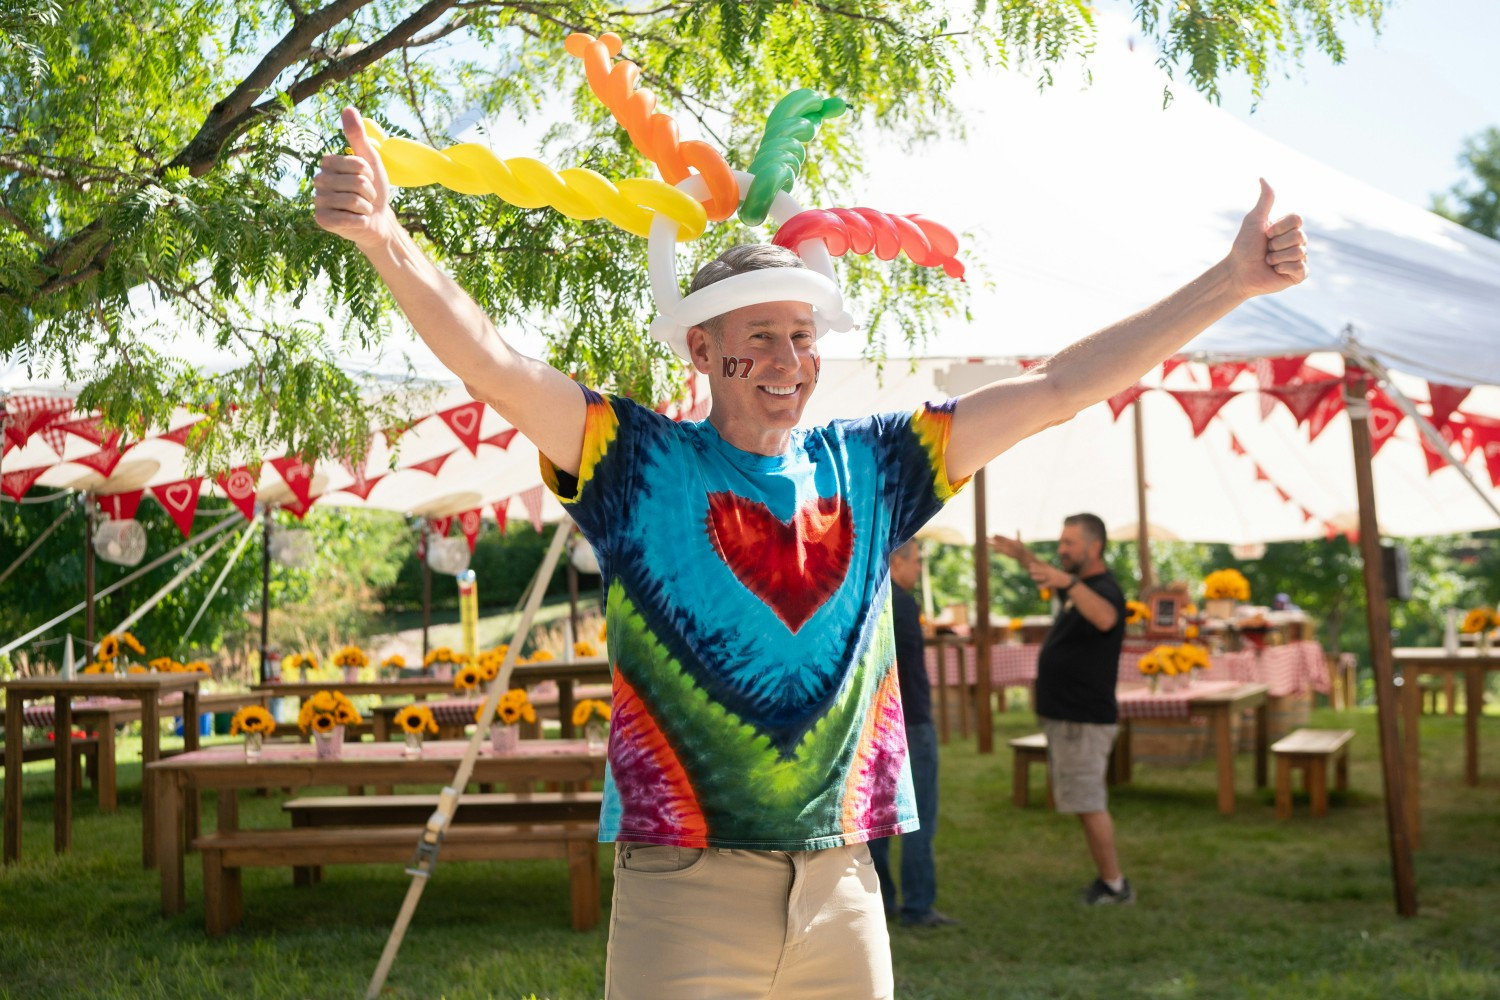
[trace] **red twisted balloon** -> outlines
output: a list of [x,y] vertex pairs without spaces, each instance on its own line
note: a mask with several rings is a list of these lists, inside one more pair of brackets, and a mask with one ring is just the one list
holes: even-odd
[[691,168],[704,178],[711,196],[705,205],[709,221],[722,221],[734,213],[739,205],[739,190],[728,163],[713,146],[698,140],[679,141],[675,122],[670,116],[655,111],[657,97],[649,90],[637,88],[641,70],[628,59],[612,64],[612,59],[621,52],[622,40],[614,33],[606,33],[596,39],[586,33],[573,33],[564,42],[569,54],[583,61],[589,87],[629,135],[636,148],[657,166],[663,178],[674,186],[688,177]]
[[873,252],[881,260],[892,260],[903,250],[914,264],[926,267],[941,267],[948,276],[962,280],[965,266],[956,259],[958,240],[948,228],[916,214],[893,215],[862,207],[808,210],[795,215],[779,228],[772,242],[795,251],[806,240],[821,238],[831,256],[840,256],[850,251],[863,255]]

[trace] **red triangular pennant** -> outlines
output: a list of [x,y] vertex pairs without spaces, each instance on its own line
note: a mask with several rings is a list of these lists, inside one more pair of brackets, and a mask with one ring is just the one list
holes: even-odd
[[218,487],[243,515],[248,520],[253,519],[255,515],[254,507],[256,498],[258,476],[246,465],[219,475],[215,481]]
[[1230,447],[1232,454],[1239,456],[1246,456],[1247,452],[1237,437],[1232,432],[1230,435]]
[[1482,453],[1493,486],[1500,490],[1500,421],[1463,413],[1467,438],[1472,444],[1473,450]]
[[497,526],[501,535],[505,536],[507,533],[509,498],[496,502],[492,505],[497,521]]
[[1165,381],[1171,374],[1174,370],[1187,362],[1187,358],[1180,356],[1173,356],[1164,361],[1162,367],[1162,380]]
[[1225,362],[1208,366],[1211,387],[1217,389],[1224,389],[1229,387],[1234,381],[1249,365],[1245,362]]
[[[1427,471],[1429,476],[1449,465],[1447,453],[1449,449],[1445,448],[1440,452],[1431,445],[1426,434],[1419,433],[1419,442],[1422,448],[1426,462]],[[1441,432],[1444,440],[1451,445],[1453,438],[1453,432],[1445,426]]]
[[111,520],[123,520],[134,519],[145,490],[137,490],[107,495],[98,495],[95,499],[100,510]]
[[483,439],[478,443],[493,446],[503,450],[508,448],[509,445],[518,433],[517,429],[512,427],[489,436]]
[[440,537],[446,537],[448,534],[454,519],[453,515],[447,515],[449,516],[429,518],[428,521],[433,533]]
[[282,477],[293,494],[305,510],[311,503],[310,491],[312,486],[313,467],[305,464],[298,456],[285,456],[269,459],[270,463]]
[[1269,477],[1259,465],[1255,463],[1254,468],[1254,477],[1256,481],[1270,481]]
[[543,499],[543,487],[539,485],[522,492],[519,495],[526,510],[531,524],[537,533],[541,533],[543,529],[542,511]]
[[470,453],[477,456],[480,432],[485,404],[478,401],[473,401],[436,413]]
[[320,498],[317,496],[312,496],[305,503],[295,498],[293,500],[283,504],[281,508],[294,516],[297,520],[302,521],[313,505]]
[[1107,402],[1115,420],[1117,421],[1122,412],[1144,394],[1147,388],[1139,383],[1137,383],[1109,398]]
[[186,446],[189,437],[199,426],[202,421],[187,424],[157,436],[159,440],[164,440],[182,446]]
[[95,471],[107,479],[111,476],[125,453],[129,451],[133,445],[127,445],[123,450],[117,446],[118,436],[114,436],[99,452],[89,455],[81,456],[71,461],[81,464]]
[[1272,483],[1279,498],[1283,502],[1290,502],[1291,498],[1287,492],[1279,486]]
[[1300,508],[1304,522],[1308,522],[1314,519],[1314,516],[1312,512],[1304,507]]
[[74,400],[39,396],[13,396],[5,401],[6,418],[4,422],[4,435],[18,447],[24,447],[30,437],[51,423],[62,418],[73,410]]
[[1221,408],[1238,393],[1231,390],[1167,390],[1177,400],[1189,417],[1193,427],[1193,436],[1198,437]]
[[174,482],[153,486],[150,491],[167,512],[184,536],[190,537],[194,515],[198,504],[201,487],[202,477],[195,477]]
[[1342,383],[1336,376],[1327,375],[1321,378],[1268,389],[1261,389],[1262,393],[1269,395],[1281,401],[1293,415],[1299,425],[1305,422],[1326,396],[1340,392]]
[[472,510],[462,512],[457,517],[460,528],[468,544],[471,554],[474,552],[478,536],[482,527],[482,511],[477,508]]
[[0,490],[6,495],[19,502],[31,488],[39,477],[52,466],[43,466],[28,469],[9,471],[0,476]]
[[1344,401],[1342,392],[1327,394],[1318,404],[1308,418],[1308,426],[1309,442],[1315,441],[1336,415],[1344,409]]
[[118,435],[118,431],[108,435],[104,430],[98,417],[88,417],[80,419],[59,422],[52,425],[55,429],[81,437],[96,445],[102,445],[107,437],[113,437]]
[[431,459],[405,467],[404,471],[421,471],[436,477],[447,460],[454,452],[450,452]]
[[1405,417],[1405,413],[1391,400],[1389,396],[1377,387],[1373,387],[1366,393],[1370,403],[1368,426],[1371,442],[1371,457],[1378,454],[1388,440],[1394,435],[1397,428]]
[[387,477],[383,474],[372,478],[360,477],[353,483],[342,488],[341,492],[346,492],[356,495],[362,500],[368,500],[370,494],[378,483]]
[[1440,430],[1447,424],[1451,415],[1472,391],[1472,387],[1458,387],[1428,382],[1431,413],[1430,419],[1434,426]]
[[384,439],[387,449],[393,447],[398,439],[418,422],[418,420],[412,420],[404,423],[381,429],[381,433]]

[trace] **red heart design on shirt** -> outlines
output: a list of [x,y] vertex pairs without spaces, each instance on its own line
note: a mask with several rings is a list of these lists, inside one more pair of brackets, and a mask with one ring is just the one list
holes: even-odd
[[802,505],[788,524],[777,519],[764,504],[726,492],[709,493],[708,529],[711,542],[727,566],[746,587],[772,609],[794,634],[836,591],[845,578],[852,554],[853,526],[848,505],[842,497],[818,497]]

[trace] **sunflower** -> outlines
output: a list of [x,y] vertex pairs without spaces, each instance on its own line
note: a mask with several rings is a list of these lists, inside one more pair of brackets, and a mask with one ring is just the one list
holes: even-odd
[[1198,626],[1194,624],[1188,624],[1184,630],[1184,636],[1189,639],[1194,639],[1198,638],[1200,634],[1200,630]]
[[121,641],[138,655],[144,655],[145,651],[143,646],[132,633],[127,631],[122,634]]
[[406,733],[412,734],[424,732],[437,733],[438,729],[433,713],[429,707],[420,705],[408,705],[399,711],[394,718],[395,723]]
[[1250,589],[1248,581],[1237,569],[1227,568],[1208,574],[1204,580],[1204,593],[1206,599],[1227,599],[1245,601],[1250,598]]
[[1138,662],[1138,669],[1141,674],[1147,676],[1154,676],[1162,672],[1162,664],[1154,652],[1142,656]]
[[1008,630],[1014,632],[1022,630],[1024,626],[1024,622],[1022,618],[1018,617],[1011,617],[1007,624]]
[[611,709],[609,704],[603,701],[595,699],[583,699],[577,703],[572,714],[572,721],[575,726],[583,726],[592,718],[596,716],[606,721],[611,718]]
[[181,665],[169,657],[162,656],[149,661],[149,666],[152,671],[163,672],[173,672]]
[[312,717],[310,723],[312,729],[318,733],[331,733],[337,723],[333,715],[325,713],[315,713]]
[[103,637],[97,648],[97,656],[99,660],[104,661],[111,660],[118,656],[120,651],[120,639],[116,636],[112,634]]
[[244,706],[236,712],[231,721],[230,735],[238,735],[242,733],[260,733],[268,735],[274,732],[276,726],[274,718],[264,707],[258,705]]
[[128,667],[126,672],[129,674],[140,674],[149,673],[148,669],[137,664],[133,664]]
[[596,647],[591,643],[587,641],[579,641],[574,643],[574,652],[577,657],[595,657],[599,655]]
[[455,688],[466,691],[473,691],[477,689],[484,679],[481,668],[473,665],[462,667],[455,675],[453,682]]
[[1488,608],[1475,608],[1468,611],[1460,628],[1461,632],[1468,634],[1481,632],[1490,628],[1495,617]]
[[393,654],[382,661],[382,666],[386,668],[400,669],[406,667],[406,662],[404,658],[401,654]]
[[474,669],[485,683],[491,681],[496,677],[503,662],[503,656],[497,657],[491,653],[481,654],[476,665],[465,670]]
[[363,719],[350,702],[341,702],[335,710],[334,715],[336,722],[343,725],[352,725],[359,724]]
[[540,649],[533,652],[529,662],[537,663],[555,660],[554,654],[544,649]]
[[202,660],[194,660],[182,665],[182,672],[192,672],[201,673],[207,675],[211,675],[211,669],[208,663]]
[[113,673],[114,667],[106,661],[95,661],[83,668],[81,672],[84,674],[106,674]]
[[1143,602],[1130,600],[1126,602],[1127,613],[1126,624],[1131,625],[1143,623],[1148,619],[1149,613],[1149,609]]
[[362,649],[352,645],[346,645],[335,654],[334,665],[340,667],[353,667],[362,668],[368,666],[369,661],[367,656]]
[[598,630],[598,639],[601,643],[607,641],[607,623],[601,623]]
[[522,714],[520,707],[511,703],[498,705],[497,711],[497,715],[500,721],[507,725],[512,725],[520,721]]

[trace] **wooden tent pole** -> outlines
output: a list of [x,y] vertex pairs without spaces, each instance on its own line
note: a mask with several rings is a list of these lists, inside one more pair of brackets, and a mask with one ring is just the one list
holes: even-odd
[[1345,404],[1350,418],[1359,515],[1360,544],[1366,592],[1367,617],[1377,705],[1377,715],[1388,830],[1397,912],[1403,916],[1416,916],[1418,908],[1412,853],[1415,827],[1406,810],[1407,799],[1397,722],[1398,710],[1395,687],[1389,613],[1383,576],[1371,465],[1372,449],[1368,426],[1369,405],[1366,395],[1368,384],[1366,373],[1351,363],[1346,365]]
[[1145,466],[1143,416],[1140,397],[1132,403],[1134,422],[1136,487],[1138,513],[1136,539],[1140,577],[1140,592],[1143,596],[1152,588],[1154,581],[1149,545]]
[[270,607],[269,594],[272,530],[272,507],[267,503],[262,509],[262,561],[260,643],[260,683],[269,683],[272,678],[269,656],[269,615]]
[[990,615],[989,558],[986,510],[986,469],[982,467],[976,473],[973,480],[975,512],[975,539],[974,548],[976,599],[976,614],[974,626],[976,687],[976,725],[978,732],[978,753],[993,754],[993,719],[991,709],[991,636],[989,624]]
[[87,656],[91,660],[96,660],[95,652],[95,601],[96,579],[95,557],[92,540],[94,527],[93,504],[93,494],[88,492],[81,494],[84,516],[84,577],[85,599],[84,638]]

